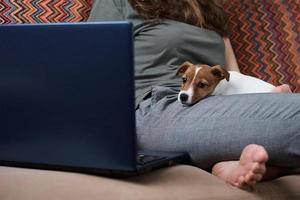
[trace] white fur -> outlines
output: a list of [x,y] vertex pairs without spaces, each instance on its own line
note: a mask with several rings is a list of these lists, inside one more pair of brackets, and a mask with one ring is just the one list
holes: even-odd
[[217,86],[214,91],[212,95],[229,95],[233,94],[252,93],[267,93],[272,92],[272,90],[276,87],[266,82],[254,77],[241,74],[241,73],[233,71],[229,71],[230,75],[229,82],[226,80],[222,80]]

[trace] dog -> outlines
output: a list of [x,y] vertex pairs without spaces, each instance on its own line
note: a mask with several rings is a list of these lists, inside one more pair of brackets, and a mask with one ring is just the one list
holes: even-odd
[[[186,62],[181,65],[175,74],[182,77],[182,83],[180,91],[178,95],[178,100],[181,104],[186,105],[192,105],[204,98],[210,95],[227,95],[247,93],[262,93],[279,92],[274,85],[268,83],[257,78],[241,74],[241,73],[233,71],[228,71],[223,68],[219,65],[213,66],[198,64],[195,65],[189,62]],[[286,90],[290,90],[286,84]]]

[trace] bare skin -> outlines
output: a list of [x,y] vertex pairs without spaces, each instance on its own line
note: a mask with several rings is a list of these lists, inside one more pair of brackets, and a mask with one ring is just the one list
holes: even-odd
[[[236,187],[241,188],[245,188],[254,186],[258,182],[262,180],[267,180],[276,178],[282,175],[286,175],[295,173],[299,173],[300,169],[283,169],[275,167],[267,167],[266,163],[268,160],[268,155],[265,149],[261,146],[254,144],[252,144],[245,147],[242,152],[239,161],[230,161],[220,162],[214,165],[211,173],[228,183]],[[278,93],[292,93],[291,88],[286,84],[278,86],[272,91]]]
[[[245,147],[242,152],[239,161],[231,161],[221,162],[217,163],[213,166],[212,173],[221,179],[230,184],[237,187],[242,188],[254,186],[258,181],[273,179],[283,175],[294,174],[300,174],[300,168],[296,169],[288,169],[288,170],[275,167],[266,166],[266,162],[268,161],[268,155],[266,151],[262,146],[252,144]],[[225,49],[225,53],[226,69],[229,70],[240,72],[238,64],[229,38],[225,37],[224,39]],[[282,85],[278,86],[272,91],[278,93],[290,93],[292,92],[290,88],[286,83]]]
[[290,89],[289,85],[285,84],[278,86],[273,90],[273,92],[282,93],[292,93],[291,89]]
[[262,146],[252,144],[245,147],[242,152],[239,161],[228,161],[222,162],[215,164],[212,170],[212,174],[213,174],[228,183],[236,187],[240,188],[244,188],[250,186],[254,186],[258,182],[264,179],[269,179],[274,178],[279,176],[280,169],[275,168],[268,168],[267,170],[266,163],[268,160],[268,155],[266,151]]

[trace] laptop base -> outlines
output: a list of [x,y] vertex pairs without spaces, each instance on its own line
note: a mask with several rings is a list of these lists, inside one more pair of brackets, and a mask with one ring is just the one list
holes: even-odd
[[113,178],[124,178],[141,175],[146,173],[150,173],[152,171],[156,169],[167,167],[179,164],[190,164],[190,158],[188,154],[184,153],[168,153],[164,152],[164,153],[160,155],[156,153],[151,152],[150,154],[146,152],[139,152],[137,158],[141,155],[153,157],[155,156],[156,158],[144,164],[138,164],[137,169],[132,171],[116,170],[105,169],[89,168],[84,167],[66,166],[54,165],[50,164],[30,163],[26,162],[6,161],[0,160],[0,166],[15,167],[26,168],[30,169],[51,170],[81,173],[95,175],[103,176]]

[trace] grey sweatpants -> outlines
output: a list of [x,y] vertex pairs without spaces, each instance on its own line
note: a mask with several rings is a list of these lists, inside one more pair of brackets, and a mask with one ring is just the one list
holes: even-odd
[[194,164],[204,169],[209,169],[217,162],[229,160],[237,160],[243,148],[248,144],[259,144],[265,147],[269,155],[269,165],[287,167],[300,167],[300,94],[247,94],[223,96],[212,96],[205,99],[190,107],[184,107],[177,100],[177,91],[173,89],[164,87],[155,87],[152,91],[152,97],[142,102],[136,112],[138,143],[139,149],[145,149],[167,151],[180,151],[189,152]]

